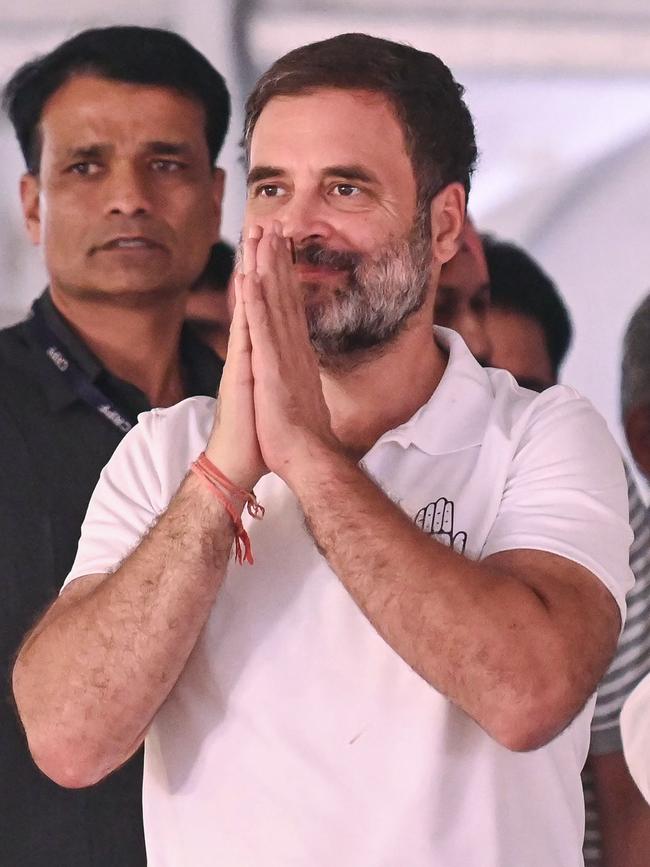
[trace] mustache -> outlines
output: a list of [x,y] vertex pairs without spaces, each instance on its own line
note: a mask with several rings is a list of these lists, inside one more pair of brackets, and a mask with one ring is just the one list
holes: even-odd
[[331,249],[316,243],[312,243],[301,247],[296,247],[295,254],[296,264],[302,264],[314,267],[326,267],[333,270],[346,271],[354,271],[361,263],[363,259],[362,255],[356,252]]

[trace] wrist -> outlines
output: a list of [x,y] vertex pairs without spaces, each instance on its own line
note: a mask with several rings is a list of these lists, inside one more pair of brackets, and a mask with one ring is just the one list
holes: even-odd
[[299,498],[301,489],[324,481],[328,478],[340,467],[352,463],[337,440],[327,441],[307,434],[294,440],[292,449],[285,459],[282,466],[275,470]]
[[259,467],[254,467],[240,460],[237,453],[238,449],[234,447],[227,447],[211,438],[205,449],[205,454],[209,460],[213,464],[238,487],[246,491],[251,491],[264,473]]
[[212,494],[225,508],[233,522],[235,542],[235,552],[236,560],[241,564],[246,561],[253,565],[253,560],[250,539],[242,523],[241,514],[245,504],[249,516],[259,520],[263,518],[265,510],[252,493],[241,488],[225,475],[207,456],[204,451],[191,466],[191,471],[206,484]]

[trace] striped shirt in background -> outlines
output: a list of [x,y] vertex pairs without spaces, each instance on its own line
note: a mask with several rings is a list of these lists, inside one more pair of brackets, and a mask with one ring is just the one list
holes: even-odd
[[[599,686],[596,707],[591,729],[590,755],[602,755],[622,750],[619,722],[620,711],[625,700],[632,690],[650,670],[650,511],[643,502],[631,474],[626,468],[629,495],[630,523],[634,533],[634,540],[630,552],[630,565],[636,579],[634,586],[627,596],[627,618],[613,661]],[[584,854],[586,867],[598,867],[601,863],[601,842],[596,801],[591,773],[586,767],[582,774],[586,811]]]

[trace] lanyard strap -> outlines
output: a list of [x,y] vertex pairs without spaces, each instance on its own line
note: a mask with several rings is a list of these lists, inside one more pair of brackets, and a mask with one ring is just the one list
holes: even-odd
[[77,396],[119,430],[123,433],[127,433],[136,422],[125,413],[95,385],[73,358],[70,352],[63,342],[58,338],[47,324],[41,311],[37,307],[32,310],[32,322],[38,341],[44,350],[47,357],[65,379]]

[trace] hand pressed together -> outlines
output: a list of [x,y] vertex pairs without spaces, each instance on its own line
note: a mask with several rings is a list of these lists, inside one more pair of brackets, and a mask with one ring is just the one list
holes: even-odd
[[225,370],[220,390],[217,416],[207,449],[208,456],[227,473],[234,472],[233,480],[250,488],[268,468],[290,483],[290,477],[318,451],[337,451],[340,447],[331,429],[329,412],[323,395],[317,357],[309,339],[303,291],[294,269],[289,240],[283,237],[278,222],[267,228],[251,227],[243,243],[241,269],[235,277],[236,302]]

